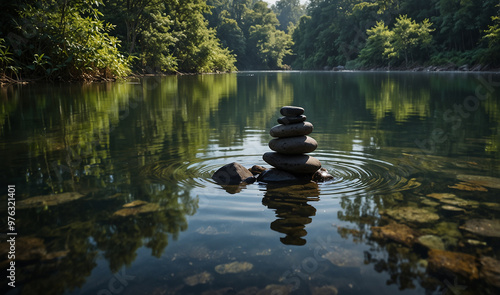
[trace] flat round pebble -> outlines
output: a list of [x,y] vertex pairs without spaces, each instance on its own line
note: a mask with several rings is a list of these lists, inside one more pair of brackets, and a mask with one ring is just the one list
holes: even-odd
[[273,139],[269,143],[270,149],[279,153],[284,154],[300,154],[313,152],[317,147],[317,142],[311,137],[303,135],[303,136],[290,137]]
[[284,116],[290,117],[299,116],[303,114],[304,112],[304,108],[295,106],[285,106],[280,109],[280,113]]
[[310,134],[313,130],[313,126],[312,123],[308,122],[300,122],[302,123],[297,123],[293,124],[285,125],[280,124],[275,126],[270,129],[270,135],[274,137],[279,137],[281,138],[286,137],[290,137],[306,135]]
[[276,121],[280,124],[282,124],[286,125],[291,124],[298,123],[306,121],[307,117],[303,115],[299,115],[301,116],[285,117],[281,117]]
[[317,170],[321,168],[321,164],[319,160],[311,156],[302,154],[303,155],[286,155],[275,152],[266,152],[263,156],[263,160],[276,168],[286,171],[294,173],[300,173],[307,174],[316,172]]

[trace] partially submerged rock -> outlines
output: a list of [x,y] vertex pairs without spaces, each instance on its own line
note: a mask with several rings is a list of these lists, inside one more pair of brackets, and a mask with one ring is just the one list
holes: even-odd
[[427,269],[431,272],[441,274],[448,275],[452,275],[457,274],[461,276],[471,280],[479,278],[479,272],[476,259],[474,256],[464,253],[447,251],[435,249],[431,249],[429,252],[428,265]]
[[268,169],[262,166],[258,165],[256,165],[252,166],[249,170],[253,175],[261,174],[262,173],[267,170],[268,170]]
[[263,172],[259,175],[257,179],[258,181],[267,183],[272,182],[295,182],[300,181],[300,178],[292,173],[277,169],[273,168]]
[[235,162],[225,165],[219,169],[213,174],[212,179],[221,185],[235,185],[240,184],[242,181],[254,176],[251,172],[240,164]]
[[312,177],[312,180],[315,182],[325,182],[331,180],[335,179],[334,178],[327,170],[326,168],[321,168],[315,172]]

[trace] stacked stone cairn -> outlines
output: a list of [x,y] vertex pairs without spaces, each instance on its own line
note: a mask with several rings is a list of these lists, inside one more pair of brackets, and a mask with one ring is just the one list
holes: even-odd
[[277,169],[295,174],[308,175],[312,175],[321,168],[321,164],[319,160],[306,154],[314,151],[317,147],[316,140],[308,136],[313,130],[313,125],[306,121],[306,116],[304,116],[304,108],[295,106],[283,106],[279,112],[284,116],[278,119],[279,124],[271,128],[270,135],[276,137],[269,142],[269,148],[275,152],[268,152],[263,155],[263,160]]
[[326,169],[322,168],[319,160],[306,154],[314,151],[317,147],[317,141],[307,135],[313,131],[313,125],[306,121],[303,108],[295,106],[283,106],[279,112],[284,116],[278,119],[279,124],[270,129],[270,136],[276,137],[269,142],[269,148],[275,152],[268,152],[263,155],[263,160],[275,168],[267,169],[256,164],[252,168],[248,169],[235,162],[227,164],[216,171],[212,177],[219,185],[243,185],[250,184],[257,180],[264,183],[281,182],[295,183],[305,181],[323,182],[333,179]]

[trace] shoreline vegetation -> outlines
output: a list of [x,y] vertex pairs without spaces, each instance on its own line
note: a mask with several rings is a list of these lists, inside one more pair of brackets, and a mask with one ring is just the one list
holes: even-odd
[[279,0],[272,6],[260,0],[66,0],[45,0],[39,1],[21,0],[5,4],[0,14],[0,85],[45,81],[75,82],[111,81],[140,75],[219,73],[243,70],[316,70],[441,71],[500,71],[500,4],[498,0],[469,1],[451,0],[311,0],[304,4],[297,0]]

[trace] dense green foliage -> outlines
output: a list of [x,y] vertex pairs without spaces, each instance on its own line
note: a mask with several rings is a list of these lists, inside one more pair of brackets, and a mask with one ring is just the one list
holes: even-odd
[[[102,3],[98,1],[67,1],[61,2],[46,0],[33,3],[23,3],[13,4],[16,17],[8,20],[7,24],[2,26],[2,32],[7,29],[9,33],[5,38],[13,50],[8,68],[13,72],[32,77],[61,78],[72,80],[81,80],[106,79],[130,74],[128,60],[117,50],[120,42],[116,37],[110,35],[114,25],[100,20],[101,14],[98,8]],[[3,74],[9,74],[3,65]]]
[[125,76],[131,73],[170,73],[187,72],[191,73],[231,71],[239,69],[279,69],[288,67],[283,63],[285,57],[290,55],[292,43],[291,32],[305,8],[296,0],[280,0],[272,10],[264,1],[236,0],[65,0],[48,0],[38,1],[22,0],[7,4],[1,12],[0,37],[0,73],[3,78],[43,78],[51,80],[105,80]]
[[500,2],[496,0],[432,0],[428,1],[406,0],[311,0],[307,8],[307,16],[303,16],[293,35],[295,60],[293,64],[294,68],[307,69],[318,69],[343,65],[349,68],[372,67],[398,67],[405,68],[422,65],[441,65],[452,64],[456,66],[480,64],[492,67],[500,65],[499,53],[500,45]]
[[280,0],[270,7],[268,3],[261,0],[49,0],[38,1],[23,0],[3,5],[0,15],[0,79],[44,78],[51,80],[102,80],[113,79],[134,73],[195,73],[258,69],[321,69],[342,66],[349,68],[370,68],[374,67],[405,68],[429,65],[452,65],[452,67],[479,65],[493,67],[500,66],[500,1],[496,0],[310,0],[305,6],[298,0]]
[[208,0],[208,4],[213,7],[211,13],[206,15],[211,27],[216,28],[218,39],[237,56],[237,68],[242,69],[283,69],[289,67],[284,62],[285,57],[291,54],[292,39],[291,33],[295,24],[303,13],[304,7],[296,0],[280,0],[271,9],[265,1],[237,0]]

